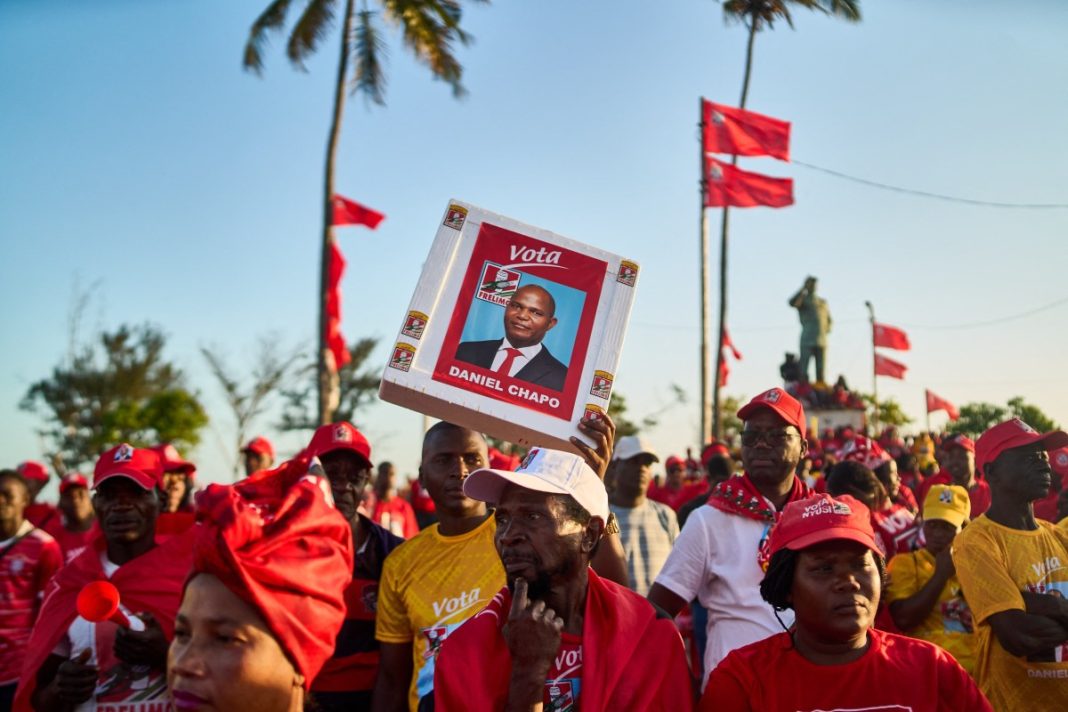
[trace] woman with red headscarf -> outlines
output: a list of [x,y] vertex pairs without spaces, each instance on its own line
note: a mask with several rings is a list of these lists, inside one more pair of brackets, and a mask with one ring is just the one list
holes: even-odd
[[197,497],[197,529],[193,567],[177,617],[167,665],[168,685],[177,710],[256,710],[260,712],[294,712],[302,710],[310,684],[331,654],[345,615],[344,591],[352,577],[353,554],[350,526],[334,508],[325,479],[307,473],[307,460],[290,462],[278,470],[261,472],[233,486],[212,485]]

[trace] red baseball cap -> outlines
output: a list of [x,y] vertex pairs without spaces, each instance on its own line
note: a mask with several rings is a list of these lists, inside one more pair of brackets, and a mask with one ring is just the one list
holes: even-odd
[[59,492],[61,495],[70,489],[77,487],[83,487],[88,488],[89,484],[87,479],[82,475],[78,473],[69,473],[61,479],[59,486]]
[[839,450],[840,459],[858,462],[870,469],[874,470],[892,459],[878,443],[865,436],[856,436],[848,442]]
[[306,454],[312,457],[317,457],[336,450],[348,450],[359,456],[368,468],[373,466],[371,459],[371,447],[365,436],[349,422],[343,421],[320,426],[315,432],[306,450]]
[[258,436],[253,439],[243,448],[243,452],[251,452],[266,456],[274,461],[275,453],[273,446],[269,440],[262,436]]
[[125,442],[101,454],[94,469],[93,489],[98,488],[102,482],[114,477],[125,477],[132,480],[146,490],[156,488],[161,480],[164,471],[162,461],[158,453],[153,449],[134,448]]
[[701,465],[706,467],[711,460],[716,457],[722,457],[730,459],[730,452],[725,444],[718,442],[713,442],[704,447],[701,454]]
[[975,443],[976,466],[982,470],[986,465],[993,462],[1004,451],[1015,448],[1039,443],[1047,450],[1055,450],[1068,446],[1068,434],[1063,431],[1052,431],[1044,434],[1040,433],[1019,418],[1014,418],[990,428],[983,433]]
[[672,454],[665,460],[665,470],[671,471],[674,468],[679,468],[686,469],[686,462],[681,458]]
[[870,510],[862,503],[848,494],[835,498],[826,493],[788,503],[784,509],[781,518],[770,534],[769,556],[782,549],[798,551],[825,541],[843,539],[858,542],[879,555],[884,556],[876,541],[871,522]]
[[975,454],[976,450],[976,445],[974,441],[965,435],[958,433],[947,437],[942,442],[942,450],[948,450],[954,447],[958,447]]
[[743,420],[747,420],[757,411],[762,408],[768,408],[775,412],[788,423],[797,427],[803,440],[806,436],[806,429],[804,409],[801,403],[781,388],[773,388],[755,397],[738,411],[737,416]]
[[160,457],[163,472],[169,472],[180,471],[184,473],[188,476],[193,476],[196,470],[196,465],[183,459],[177,449],[171,443],[166,443],[149,448]]
[[1068,447],[1050,451],[1049,455],[1051,467],[1055,472],[1063,477],[1068,477]]
[[29,460],[21,463],[16,467],[16,471],[26,480],[34,480],[43,482],[47,482],[49,478],[49,474],[45,465],[36,461]]

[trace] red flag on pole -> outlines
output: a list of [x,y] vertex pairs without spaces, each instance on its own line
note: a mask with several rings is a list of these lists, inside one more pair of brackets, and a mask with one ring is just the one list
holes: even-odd
[[332,200],[333,212],[331,224],[335,226],[352,225],[362,225],[374,230],[384,218],[384,214],[359,204],[335,193]]
[[959,410],[949,401],[935,394],[929,390],[925,390],[926,398],[926,408],[928,413],[944,410],[952,421],[958,420],[960,416]]
[[728,331],[724,327],[722,348],[725,349],[720,361],[719,384],[721,388],[727,386],[730,370],[727,355],[727,351],[738,361],[742,360],[742,355],[734,345]]
[[910,349],[910,343],[906,332],[896,327],[878,323],[873,323],[873,338],[874,346],[879,347],[906,351]]
[[771,156],[784,161],[789,161],[790,123],[762,114],[703,100],[703,118],[705,146],[707,152],[752,156]]
[[330,249],[329,278],[326,313],[327,323],[327,348],[333,353],[335,370],[339,370],[351,361],[351,356],[340,330],[341,312],[341,305],[340,282],[346,266],[346,262],[335,241],[331,241]]
[[904,379],[907,370],[907,366],[899,362],[893,360],[881,354],[875,353],[875,374],[900,379]]
[[777,208],[785,207],[793,204],[793,179],[772,177],[745,171],[706,155],[706,207],[744,207],[765,206]]

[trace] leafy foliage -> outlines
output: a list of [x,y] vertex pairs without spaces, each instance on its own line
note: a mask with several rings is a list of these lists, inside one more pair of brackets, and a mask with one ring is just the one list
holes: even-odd
[[745,21],[747,24],[755,19],[757,31],[763,24],[772,29],[776,21],[783,20],[792,28],[793,24],[791,6],[796,6],[834,16],[853,22],[860,21],[859,1],[855,0],[722,0],[725,18],[729,21]]
[[157,328],[147,325],[136,327],[123,325],[113,332],[101,334],[97,343],[74,349],[67,363],[55,367],[50,377],[32,384],[20,403],[20,409],[39,414],[46,424],[40,432],[50,444],[52,459],[68,470],[90,466],[102,451],[122,441],[141,447],[168,441],[183,449],[199,443],[201,429],[207,424],[208,418],[195,393],[187,390],[182,372],[164,358],[165,337]]
[[[368,366],[367,362],[378,342],[376,338],[361,338],[349,346],[352,360],[338,372],[340,396],[339,405],[330,418],[329,422],[348,421],[359,426],[357,420],[367,406],[375,400],[381,376],[378,367]],[[296,379],[302,382],[302,386],[281,390],[285,405],[279,427],[283,430],[312,430],[319,426],[315,396],[318,386],[315,363],[305,363],[297,370]]]
[[[878,421],[880,429],[891,425],[897,427],[909,424],[913,421],[904,411],[899,403],[893,397],[878,401]],[[872,394],[857,393],[865,405],[867,423],[871,424],[875,422],[875,400]]]
[[953,433],[961,433],[975,439],[990,427],[1011,417],[1017,417],[1041,432],[1058,429],[1058,425],[1036,406],[1025,402],[1022,397],[1017,396],[1009,400],[1005,407],[985,402],[976,402],[964,404],[960,409],[960,417],[957,421],[948,423],[947,431]]

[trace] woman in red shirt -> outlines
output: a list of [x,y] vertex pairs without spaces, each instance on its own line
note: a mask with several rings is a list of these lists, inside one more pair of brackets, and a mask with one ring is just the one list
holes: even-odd
[[885,569],[866,506],[847,494],[838,499],[822,494],[788,504],[771,535],[769,567],[760,588],[762,597],[778,611],[792,608],[796,614],[794,628],[733,651],[712,671],[698,709],[719,712],[811,712],[830,709],[909,710],[916,712],[938,712],[964,709],[977,712],[992,712],[992,708],[973,681],[948,653],[931,643],[876,630],[873,626]]

